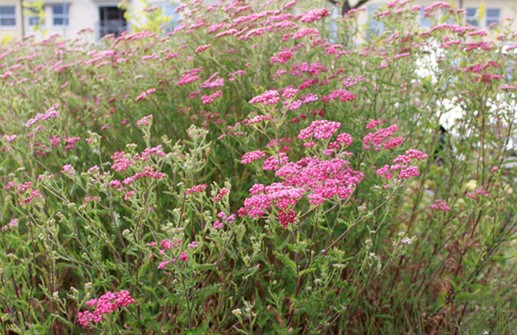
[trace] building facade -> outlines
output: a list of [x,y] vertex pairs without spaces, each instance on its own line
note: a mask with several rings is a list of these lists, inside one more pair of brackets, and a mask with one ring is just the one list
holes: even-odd
[[[464,10],[465,22],[481,30],[486,30],[492,25],[500,23],[507,18],[514,19],[511,25],[513,31],[517,31],[517,0],[452,0],[443,2],[450,3],[457,8],[461,8]],[[360,22],[366,25],[366,31],[373,31],[373,33],[380,33],[383,29],[382,25],[374,19],[374,13],[387,3],[387,0],[371,0],[363,6],[366,10],[359,18]],[[420,21],[420,25],[422,29],[430,28],[433,23],[424,16],[424,8],[431,5],[438,0],[415,0],[414,4],[421,7]]]
[[[118,7],[120,1],[116,0],[45,0],[43,8],[44,15],[43,19],[23,6],[31,0],[0,0],[0,41],[7,39],[17,39],[31,35],[42,36],[44,30],[47,35],[60,34],[68,38],[75,38],[81,30],[88,29],[92,32],[92,39],[97,40],[108,34],[117,34],[130,29],[130,24],[126,20],[124,11]],[[489,26],[501,22],[505,17],[517,18],[517,12],[517,0],[454,0],[456,7],[465,9],[466,22],[481,29],[485,29]],[[373,14],[380,8],[387,3],[387,0],[371,0],[364,5],[366,11],[360,15],[360,23],[369,31],[379,32],[383,29],[382,25],[375,21]],[[173,21],[177,20],[175,9],[179,4],[180,0],[146,0],[152,5],[161,7],[164,14],[173,17]],[[415,0],[415,4],[425,7],[432,4],[433,0]],[[426,28],[431,24],[421,12],[421,27]],[[143,3],[139,0],[126,0],[128,4],[137,8]],[[513,31],[517,31],[517,19],[513,23]],[[484,7],[483,15],[479,15],[480,7]],[[42,29],[34,29],[39,26]]]
[[[48,35],[59,34],[67,38],[77,37],[80,32],[86,29],[92,31],[91,38],[97,40],[108,34],[119,34],[130,29],[130,25],[126,20],[125,11],[118,7],[120,1],[116,0],[45,0],[43,6],[44,18],[39,17],[37,13],[25,7],[31,0],[0,0],[0,41],[7,39],[18,39],[26,36],[33,35],[40,37],[44,34]],[[164,0],[150,0],[150,5],[160,6],[164,14],[173,17],[178,3]],[[141,1],[135,0],[126,2],[137,8],[142,5]]]

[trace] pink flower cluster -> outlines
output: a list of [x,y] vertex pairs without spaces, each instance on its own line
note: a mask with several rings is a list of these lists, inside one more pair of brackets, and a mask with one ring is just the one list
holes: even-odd
[[413,149],[409,149],[403,154],[394,159],[392,165],[386,165],[376,171],[377,175],[385,177],[387,179],[392,179],[395,173],[398,173],[398,180],[419,176],[420,175],[419,170],[417,166],[410,165],[417,161],[427,159],[428,155],[418,150]]
[[324,120],[319,120],[317,121],[313,121],[310,126],[300,131],[300,132],[297,138],[301,140],[314,138],[317,139],[330,139],[334,134],[341,126],[341,123]]
[[482,187],[478,187],[472,192],[467,192],[466,196],[474,200],[477,200],[478,196],[489,197],[490,195],[490,193]]
[[317,76],[321,73],[329,71],[328,70],[328,68],[321,63],[320,62],[312,63],[311,63],[304,62],[299,64],[295,64],[292,66],[290,74],[294,76],[302,76],[305,74],[307,74],[311,76]]
[[198,184],[200,185],[196,185],[186,190],[186,195],[189,195],[195,193],[200,193],[205,191],[207,187],[207,185],[205,184]]
[[[379,129],[373,133],[369,133],[364,137],[363,141],[363,145],[366,150],[369,150],[371,145],[373,144],[374,150],[378,151],[382,148],[386,149],[390,149],[398,147],[399,145],[403,143],[404,139],[403,137],[392,137],[398,130],[398,125],[391,125],[390,127],[384,128]],[[368,126],[372,126],[370,121]]]
[[218,73],[214,73],[213,75],[206,80],[200,85],[202,89],[203,88],[212,89],[212,88],[223,87],[224,85],[224,78],[218,77]]
[[280,98],[280,93],[276,90],[268,90],[260,95],[253,98],[248,102],[251,104],[261,104],[265,106],[270,105],[275,105],[279,102]]
[[86,328],[93,323],[98,323],[103,320],[105,315],[115,312],[122,307],[126,307],[135,302],[127,290],[123,290],[116,293],[108,292],[96,299],[91,299],[85,303],[91,308],[95,308],[93,312],[87,311],[78,313],[77,318],[80,325]]
[[23,204],[27,205],[32,203],[35,199],[39,199],[44,198],[38,190],[33,188],[34,183],[30,181],[20,184],[14,181],[6,183],[5,190],[15,189],[16,194],[19,196],[18,201],[19,204]]
[[238,212],[240,216],[248,216],[252,218],[260,218],[272,207],[278,208],[282,213],[282,224],[290,222],[297,216],[291,210],[305,194],[311,205],[318,205],[336,196],[341,199],[347,199],[352,194],[356,184],[363,179],[362,173],[351,169],[347,161],[336,158],[331,160],[323,161],[313,157],[301,159],[297,162],[290,162],[279,168],[274,174],[283,181],[266,186],[256,183],[250,190],[250,197],[244,201],[244,205]]
[[201,72],[203,68],[194,68],[194,69],[187,71],[182,75],[178,81],[177,85],[180,86],[186,85],[190,83],[194,82],[200,79],[199,73]]
[[53,118],[57,118],[59,117],[59,113],[56,109],[58,104],[54,104],[56,105],[51,106],[44,114],[38,113],[34,118],[30,119],[25,123],[25,127],[30,127],[35,124],[40,122],[41,121],[46,121]]
[[195,52],[197,53],[201,53],[205,51],[211,47],[211,44],[205,44],[207,45],[202,45],[197,48]]
[[128,177],[123,180],[123,184],[126,185],[130,185],[136,181],[143,178],[160,179],[164,179],[168,176],[166,174],[155,170],[155,168],[149,166],[145,166],[147,167],[144,167],[143,171],[135,173],[133,176]]
[[147,96],[155,92],[156,90],[155,88],[151,88],[141,93],[135,100],[136,101],[140,101],[144,100]]
[[285,49],[280,51],[269,59],[271,64],[278,63],[282,64],[286,62],[293,57],[293,53],[291,49]]
[[249,164],[254,161],[257,160],[264,158],[266,155],[263,151],[259,150],[255,150],[257,151],[248,152],[243,155],[241,159],[241,164]]
[[448,206],[444,200],[437,199],[439,200],[435,200],[433,204],[431,206],[432,209],[436,210],[440,210],[445,212],[450,211],[450,207]]
[[214,202],[220,202],[223,198],[223,197],[229,193],[229,189],[224,187],[222,188],[221,188],[217,195],[213,198]]
[[327,95],[323,96],[322,99],[324,102],[328,102],[334,100],[338,100],[341,102],[352,101],[356,99],[356,95],[344,89],[337,89]]
[[218,91],[210,95],[203,95],[201,98],[202,103],[203,105],[212,104],[214,101],[222,96],[222,91]]
[[330,16],[330,11],[326,8],[323,8],[319,9],[314,9],[307,12],[301,17],[300,21],[302,22],[311,23],[320,20],[325,17]]
[[142,128],[150,125],[153,119],[153,118],[152,114],[143,117],[136,122],[136,126],[140,128]]
[[223,212],[219,212],[217,215],[218,219],[213,224],[213,228],[216,229],[221,229],[225,223],[230,225],[234,223],[236,216],[235,214],[232,214],[228,216]]

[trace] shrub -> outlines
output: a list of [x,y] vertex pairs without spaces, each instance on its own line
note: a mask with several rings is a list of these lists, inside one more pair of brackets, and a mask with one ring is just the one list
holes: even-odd
[[356,12],[336,20],[325,7],[310,7],[310,1],[235,2],[205,5],[196,0],[183,7],[184,21],[166,36],[144,31],[104,39],[102,46],[50,37],[42,42],[28,39],[0,47],[3,98],[0,102],[1,164],[0,227],[0,328],[6,334],[64,333],[141,334],[181,333],[304,334],[368,333],[461,334],[488,332],[508,335],[515,327],[515,233],[515,171],[509,163],[515,141],[515,54],[501,50],[517,38],[504,23],[486,32],[447,21],[461,22],[463,13],[442,2],[424,9],[436,22],[428,30],[418,30],[419,8],[407,2],[391,2],[376,14],[387,29],[380,35],[359,43]]

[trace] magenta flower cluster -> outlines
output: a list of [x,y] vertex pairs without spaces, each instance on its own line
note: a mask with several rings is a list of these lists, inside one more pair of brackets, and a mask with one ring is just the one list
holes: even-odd
[[28,120],[25,124],[26,127],[30,127],[33,125],[42,121],[46,121],[50,119],[57,118],[60,116],[59,111],[57,111],[57,104],[51,106],[44,114],[38,113],[35,117]]
[[81,326],[86,328],[93,323],[99,323],[104,319],[105,315],[117,312],[120,308],[129,306],[131,304],[135,303],[135,301],[127,290],[123,290],[115,293],[108,292],[96,299],[91,299],[86,303],[89,307],[94,309],[93,313],[89,311],[79,312],[77,316],[78,322]]

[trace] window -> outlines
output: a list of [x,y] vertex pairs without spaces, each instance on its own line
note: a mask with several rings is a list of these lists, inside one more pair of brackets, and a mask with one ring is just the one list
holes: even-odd
[[488,27],[493,24],[499,23],[500,21],[500,9],[492,8],[488,8],[486,12],[486,26]]
[[44,21],[36,9],[32,8],[27,8],[27,13],[28,25],[31,26],[40,26],[44,25]]
[[15,6],[0,6],[0,27],[15,27],[16,25],[16,17]]
[[426,17],[425,16],[426,12],[422,9],[420,12],[420,24],[421,28],[430,28],[432,25],[432,23],[430,19]]
[[67,4],[54,4],[53,6],[52,4],[53,24],[55,26],[62,26],[69,25],[69,5]]
[[380,7],[380,4],[372,4],[367,7],[368,19],[368,28],[367,37],[371,37],[374,36],[379,35],[383,32],[384,28],[384,23],[376,19],[375,16],[377,14]]
[[477,27],[479,26],[477,10],[476,8],[466,8],[466,23],[472,26]]

